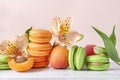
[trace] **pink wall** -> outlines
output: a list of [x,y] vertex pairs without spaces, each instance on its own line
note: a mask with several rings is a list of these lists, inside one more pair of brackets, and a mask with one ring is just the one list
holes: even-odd
[[73,17],[74,21],[72,28],[73,29],[77,30],[85,35],[84,39],[80,42],[79,41],[79,45],[84,46],[89,43],[94,43],[98,45],[103,45],[102,40],[90,26],[93,25],[97,27],[108,34],[110,34],[112,30],[113,25],[116,25],[117,44],[117,48],[120,53],[120,45],[119,47],[120,41],[120,0],[0,0],[0,41],[2,41],[4,39],[11,39],[14,35],[18,34],[22,34],[25,30],[26,29],[31,25],[36,27],[49,29],[50,27],[50,21],[52,17],[59,16],[64,17],[69,16]]

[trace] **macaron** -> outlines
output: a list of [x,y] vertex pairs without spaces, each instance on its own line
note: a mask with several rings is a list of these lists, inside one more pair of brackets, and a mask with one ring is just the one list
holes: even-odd
[[28,45],[28,46],[30,49],[39,50],[37,51],[42,50],[51,50],[52,48],[52,47],[51,43],[47,42],[49,43],[39,44],[34,42],[30,42]]
[[75,45],[73,46],[72,47],[69,52],[69,65],[70,69],[75,70],[81,70],[83,68],[85,59],[85,49],[83,47],[79,47]]
[[47,61],[39,62],[35,62],[33,66],[33,68],[40,68],[47,67],[49,63],[48,59]]
[[42,29],[32,29],[29,34],[29,40],[33,42],[40,43],[46,43],[50,41],[52,37],[52,33],[48,30]]
[[39,56],[41,57],[35,56],[30,56],[34,58],[34,62],[41,62],[49,60],[49,56]]
[[10,69],[9,65],[8,64],[8,59],[9,57],[8,56],[0,55],[0,68],[1,70],[5,70]]
[[51,43],[47,42],[49,43],[40,43],[30,42],[28,45],[27,52],[28,50],[29,55],[34,56],[48,56],[50,53],[52,49],[52,47]]
[[109,60],[106,56],[102,54],[103,55],[92,55],[87,57],[86,60],[86,67],[90,70],[100,71],[101,70],[107,70],[109,68],[110,64]]
[[36,50],[28,48],[27,49],[27,50],[30,56],[40,56],[38,57],[43,56],[49,56],[51,51],[52,50],[43,50],[39,51],[41,50]]

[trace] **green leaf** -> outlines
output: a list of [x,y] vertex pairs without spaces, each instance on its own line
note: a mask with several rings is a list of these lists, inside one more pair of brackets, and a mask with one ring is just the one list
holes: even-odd
[[106,34],[92,26],[93,29],[99,34],[102,39],[104,43],[107,54],[109,58],[110,58],[115,62],[120,65],[120,59],[118,55],[118,53],[112,41],[111,40]]
[[104,48],[100,46],[96,46],[95,48],[94,46],[94,52],[97,54],[106,54],[106,52],[105,48]]
[[32,26],[26,30],[25,32],[29,37],[29,33],[31,29],[32,31]]
[[30,43],[29,37],[29,33],[32,29],[32,26],[26,30],[25,33],[25,34],[29,41]]
[[110,38],[110,39],[113,43],[115,47],[116,44],[116,40],[115,31],[115,27],[114,25],[113,30],[109,38]]

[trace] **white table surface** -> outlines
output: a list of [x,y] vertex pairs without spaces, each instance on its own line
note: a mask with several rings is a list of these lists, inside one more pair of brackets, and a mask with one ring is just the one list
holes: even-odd
[[113,79],[118,80],[120,80],[120,66],[112,62],[109,69],[105,71],[93,71],[85,70],[85,69],[81,71],[75,71],[68,69],[70,68],[66,69],[54,69],[51,67],[50,66],[46,68],[36,69],[31,69],[30,71],[24,72],[16,72],[12,70],[0,70],[0,80],[115,80]]

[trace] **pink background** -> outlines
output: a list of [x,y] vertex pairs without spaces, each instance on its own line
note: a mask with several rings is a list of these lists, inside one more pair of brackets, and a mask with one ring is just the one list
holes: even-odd
[[102,40],[101,39],[98,35],[91,27],[91,25],[95,26],[103,31],[108,34],[110,34],[114,25],[116,25],[117,46],[117,48],[120,53],[120,45],[119,47],[120,41],[120,0],[0,0],[0,41],[1,41],[5,39],[11,40],[14,36],[18,34],[19,35],[23,34],[25,30],[31,26],[37,27],[40,28],[50,29],[50,23],[51,19],[55,17],[55,16],[59,16],[63,17],[70,16],[72,17],[74,21],[73,25],[71,29],[77,30],[85,36],[83,40],[78,43],[80,47],[81,46],[85,46],[87,44],[94,44],[103,46]]

